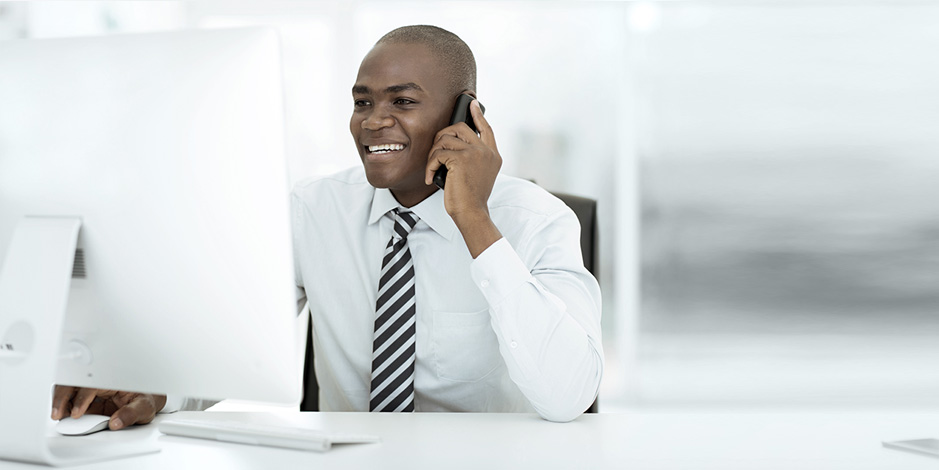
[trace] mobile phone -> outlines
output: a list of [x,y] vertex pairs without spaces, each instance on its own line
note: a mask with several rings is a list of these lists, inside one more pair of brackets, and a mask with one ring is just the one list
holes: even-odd
[[[471,103],[475,98],[468,94],[463,93],[457,98],[455,106],[450,119],[449,126],[461,122],[466,122],[469,127],[475,132],[479,134],[474,122],[469,108]],[[433,180],[436,185],[442,190],[444,189],[448,169],[442,165],[436,170]],[[480,103],[480,110],[484,113],[486,108]]]

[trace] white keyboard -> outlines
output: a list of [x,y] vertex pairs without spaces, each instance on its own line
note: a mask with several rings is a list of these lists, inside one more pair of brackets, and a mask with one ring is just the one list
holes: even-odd
[[287,426],[271,425],[218,420],[168,419],[158,424],[159,432],[169,435],[215,440],[226,442],[324,452],[334,444],[371,443],[380,441],[379,436],[360,434],[332,432]]

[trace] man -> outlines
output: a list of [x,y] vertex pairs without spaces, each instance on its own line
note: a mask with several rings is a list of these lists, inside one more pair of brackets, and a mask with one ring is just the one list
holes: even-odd
[[[600,332],[600,291],[595,279],[582,266],[577,218],[563,203],[531,183],[497,174],[502,162],[492,130],[475,100],[470,108],[479,136],[464,123],[447,125],[457,97],[463,92],[475,96],[476,67],[472,52],[456,35],[434,26],[400,27],[381,38],[362,61],[354,87],[350,129],[363,165],[334,175],[299,182],[293,193],[294,246],[299,306],[309,300],[322,411],[535,411],[551,421],[569,421],[580,415],[597,396],[603,360]],[[166,397],[138,394],[122,397],[111,422],[112,429],[149,420],[164,405]],[[53,418],[84,413],[94,401],[109,403],[108,392],[57,388],[53,404]],[[444,191],[431,182],[441,164],[449,169]]]

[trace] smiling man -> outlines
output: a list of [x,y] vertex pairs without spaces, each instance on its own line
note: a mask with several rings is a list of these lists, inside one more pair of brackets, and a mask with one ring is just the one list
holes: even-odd
[[[472,52],[458,36],[434,26],[407,26],[384,35],[362,61],[352,92],[350,130],[363,165],[333,175],[301,181],[293,191],[292,210],[298,306],[310,302],[316,375],[320,386],[321,411],[445,411],[532,412],[552,421],[570,421],[586,410],[597,396],[603,365],[600,329],[600,289],[581,261],[579,224],[575,215],[564,203],[528,181],[500,175],[501,159],[492,130],[475,100],[470,108],[479,136],[464,123],[447,125],[457,98],[462,92],[475,96],[476,68]],[[130,393],[115,408],[111,429],[149,420],[165,403],[165,397]],[[52,417],[79,416],[95,403],[110,400],[105,391],[57,388]],[[432,177],[441,164],[449,168],[445,192],[432,184]],[[190,400],[184,409],[204,408],[207,403]]]
[[[362,61],[352,92],[353,111],[349,126],[363,165],[334,175],[300,182],[294,192],[294,240],[300,303],[309,296],[321,410],[426,411],[535,411],[548,420],[567,421],[579,416],[595,399],[604,363],[600,338],[600,292],[595,279],[583,268],[577,217],[563,203],[532,183],[498,174],[502,163],[493,132],[474,100],[471,111],[479,136],[464,123],[448,126],[456,99],[462,92],[475,96],[476,68],[472,52],[458,36],[434,26],[410,26],[397,29],[382,37]],[[434,173],[441,164],[448,168],[446,191],[431,184]]]

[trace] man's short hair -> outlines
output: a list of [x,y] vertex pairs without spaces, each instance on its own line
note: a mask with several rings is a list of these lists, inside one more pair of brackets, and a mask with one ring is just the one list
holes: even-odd
[[411,25],[397,28],[384,35],[375,45],[384,43],[391,44],[400,43],[421,44],[426,45],[441,63],[447,64],[448,84],[451,94],[455,95],[464,90],[476,91],[476,63],[472,52],[466,43],[455,34],[439,27],[428,25]]

